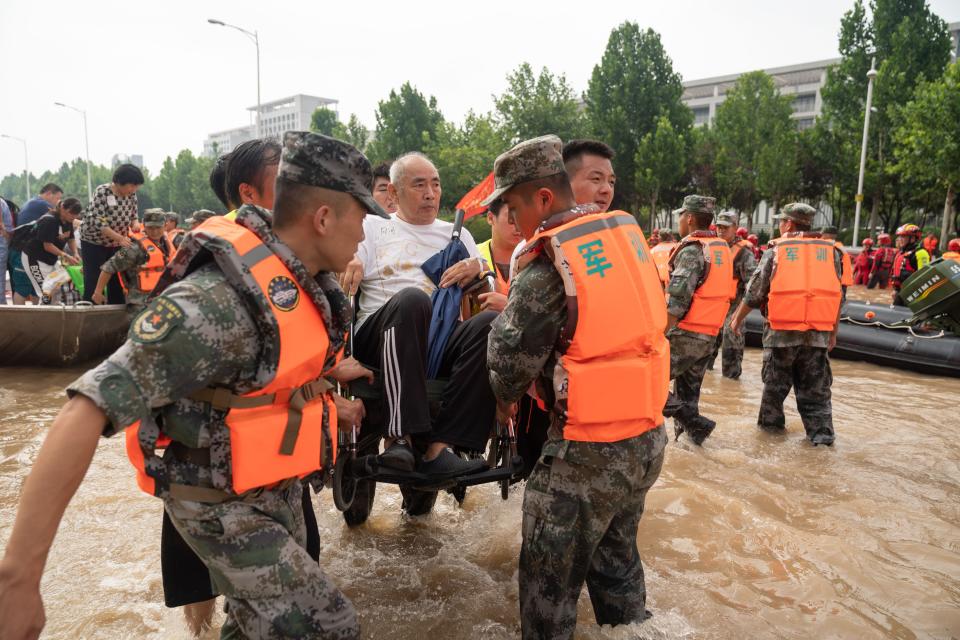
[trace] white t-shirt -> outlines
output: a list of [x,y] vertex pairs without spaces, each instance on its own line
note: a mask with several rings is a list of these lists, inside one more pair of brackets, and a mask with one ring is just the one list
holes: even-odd
[[[358,326],[379,309],[394,295],[403,289],[410,287],[418,288],[431,295],[436,287],[423,271],[421,265],[444,248],[450,241],[453,229],[453,223],[438,219],[428,225],[415,225],[407,223],[394,214],[389,220],[374,216],[366,216],[364,223],[365,240],[359,245],[357,255],[364,267],[359,303]],[[460,237],[470,256],[479,256],[475,241],[467,229],[463,228]]]

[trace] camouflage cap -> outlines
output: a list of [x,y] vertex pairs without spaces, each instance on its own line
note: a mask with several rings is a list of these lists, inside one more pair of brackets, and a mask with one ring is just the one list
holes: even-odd
[[390,218],[372,197],[373,172],[369,160],[352,145],[334,138],[311,132],[301,131],[289,131],[284,133],[282,154],[277,176],[292,182],[341,192],[353,195],[368,212],[386,218]]
[[790,220],[808,225],[812,224],[814,218],[816,214],[816,210],[812,207],[804,203],[789,203],[782,207],[779,214],[772,217],[777,220]]
[[152,208],[144,211],[142,222],[143,226],[163,226],[166,218],[165,213],[162,209],[156,208]]
[[204,209],[199,209],[201,210],[194,211],[192,215],[187,219],[187,223],[192,225],[199,224],[204,221],[214,216],[219,215],[212,211]]
[[512,188],[519,184],[567,172],[562,157],[562,143],[559,137],[552,135],[546,135],[521,142],[497,157],[494,164],[494,172],[495,186],[494,190],[482,203],[485,207]]
[[166,220],[175,222],[179,223],[180,217],[178,213],[170,211],[165,213]]
[[715,224],[718,226],[737,226],[739,222],[739,214],[735,211],[725,211],[717,214]]
[[701,195],[689,195],[684,197],[682,210],[687,212],[708,214],[712,215],[715,213],[716,203],[715,198]]

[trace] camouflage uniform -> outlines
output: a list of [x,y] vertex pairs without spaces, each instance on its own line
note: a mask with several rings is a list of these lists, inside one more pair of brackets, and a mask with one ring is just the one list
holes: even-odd
[[[166,250],[166,243],[163,238],[155,243],[148,238],[144,237],[140,239],[133,239],[130,246],[121,248],[101,266],[101,271],[112,274],[119,273],[126,288],[126,300],[127,308],[131,315],[135,315],[142,311],[147,302],[150,291],[144,291],[139,288],[139,268],[148,262],[148,242],[157,250]],[[144,212],[143,226],[162,227],[165,216],[161,209],[149,209]],[[165,256],[165,262],[169,260],[170,256]]]
[[[758,265],[752,249],[742,246],[733,261],[733,273],[737,280],[737,287],[736,296],[732,301],[724,322],[724,326],[717,338],[709,367],[713,370],[713,364],[719,354],[722,350],[722,376],[732,379],[738,379],[742,371],[742,361],[745,344],[743,335],[736,335],[729,328],[730,321],[743,298],[747,283]],[[724,212],[717,215],[717,225],[738,225],[739,215],[735,212]],[[732,251],[740,240],[737,236],[729,243]]]
[[[526,484],[519,572],[521,620],[523,638],[571,638],[576,626],[578,596],[586,582],[599,624],[622,624],[644,620],[646,595],[643,571],[636,542],[646,494],[656,480],[662,467],[666,436],[662,426],[632,438],[610,444],[563,440],[561,419],[554,410],[540,460]],[[546,255],[535,257],[512,281],[507,306],[494,322],[489,336],[487,359],[492,389],[502,402],[518,402],[533,382],[540,397],[553,408],[566,391],[566,380],[554,380],[557,370],[559,334],[567,319],[566,298],[561,277]],[[551,136],[522,143],[496,160],[495,173],[499,193],[536,175],[552,175],[563,170],[559,139]],[[593,205],[578,207],[573,212],[598,211]]]
[[[663,415],[674,418],[676,438],[686,430],[695,444],[701,444],[716,425],[699,414],[700,390],[704,376],[712,358],[716,337],[711,335],[686,330],[675,326],[666,334],[670,341],[671,357],[670,379],[675,381],[675,388],[668,399]],[[689,310],[696,290],[703,281],[706,264],[700,244],[691,244],[680,249],[671,259],[671,276],[666,289],[668,295],[667,310],[672,317],[683,319]],[[684,198],[683,211],[714,213],[715,198],[692,195]]]
[[[775,330],[765,321],[762,339],[763,349],[762,371],[761,375],[764,385],[758,419],[758,426],[765,430],[777,432],[785,429],[784,402],[792,386],[795,390],[797,405],[808,438],[816,444],[831,444],[834,439],[831,399],[832,374],[828,354],[832,331],[797,331]],[[747,286],[743,302],[749,307],[762,309],[765,314],[774,270],[775,248],[770,248],[762,256],[758,267]],[[802,202],[785,205],[778,217],[792,219],[809,224],[813,219],[816,210]],[[835,267],[839,278],[842,273],[842,256],[838,248],[834,253]],[[819,233],[803,232],[798,234],[788,234],[783,237],[820,237]]]
[[[222,630],[222,638],[358,638],[359,628],[353,606],[307,552],[300,480],[293,478],[272,489],[255,489],[237,497],[230,487],[230,452],[226,413],[189,397],[204,387],[221,386],[239,395],[263,388],[276,372],[279,343],[275,321],[253,315],[253,308],[214,263],[209,262],[185,275],[186,269],[202,250],[198,241],[189,235],[156,289],[158,295],[132,323],[127,342],[108,359],[69,386],[68,393],[86,395],[108,415],[103,435],[113,435],[139,419],[145,427],[160,429],[179,446],[208,451],[209,463],[177,456],[169,446],[161,459],[148,460],[146,467],[164,481],[225,492],[223,501],[211,503],[173,498],[160,484],[165,507],[177,530],[208,568],[217,591],[226,597],[228,617]],[[369,192],[372,174],[368,161],[351,146],[314,133],[286,133],[279,175],[293,181],[352,193],[368,211],[382,214]],[[332,273],[312,274],[272,232],[270,212],[246,204],[235,221],[253,231],[288,268],[323,316],[330,342],[325,362],[331,367],[342,347],[352,312]],[[253,283],[249,272],[240,276]]]

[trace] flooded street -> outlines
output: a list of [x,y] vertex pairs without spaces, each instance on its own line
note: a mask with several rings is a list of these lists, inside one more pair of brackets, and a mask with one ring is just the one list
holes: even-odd
[[[862,363],[834,361],[834,412],[838,443],[829,449],[807,445],[792,396],[788,399],[787,436],[762,435],[754,425],[760,396],[760,349],[747,349],[742,381],[728,381],[712,370],[705,381],[701,409],[719,425],[702,450],[685,440],[669,445],[663,473],[649,495],[639,534],[653,619],[641,628],[597,628],[586,594],[581,599],[578,638],[960,638],[960,441],[957,406],[960,380],[925,376]],[[327,491],[315,498],[323,545],[321,563],[353,600],[360,614],[364,638],[381,640],[519,637],[516,566],[519,552],[522,487],[515,487],[506,503],[492,486],[470,489],[463,509],[443,493],[433,514],[419,519],[402,516],[399,492],[381,484],[369,523],[354,530],[346,528]],[[137,491],[121,438],[102,442],[89,475],[67,514],[50,556],[43,583],[48,638],[187,638],[179,612],[163,608],[159,560],[160,502]],[[63,398],[62,389],[80,370],[0,369],[0,548],[7,542],[22,481]]]

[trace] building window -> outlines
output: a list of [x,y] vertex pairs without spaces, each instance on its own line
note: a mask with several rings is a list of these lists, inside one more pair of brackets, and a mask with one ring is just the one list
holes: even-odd
[[694,124],[697,126],[709,123],[709,106],[704,106],[702,107],[697,107],[692,109],[694,117]]
[[801,118],[797,120],[797,130],[802,131],[814,127],[815,119],[813,118]]
[[805,113],[814,111],[816,103],[816,94],[802,94],[795,97],[792,103],[793,113]]

